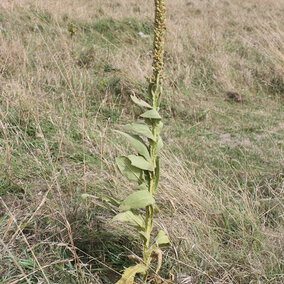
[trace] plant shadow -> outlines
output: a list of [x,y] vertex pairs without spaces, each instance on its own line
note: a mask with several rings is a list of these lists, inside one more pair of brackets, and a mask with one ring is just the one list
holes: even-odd
[[112,228],[106,220],[108,218],[103,218],[101,212],[95,214],[92,211],[92,216],[86,219],[86,216],[76,216],[76,221],[73,219],[71,226],[74,243],[75,248],[76,247],[78,256],[83,263],[88,263],[89,267],[91,267],[91,271],[97,275],[102,283],[107,284],[114,283],[120,279],[122,273],[125,268],[135,264],[134,262],[130,260],[129,255],[139,255],[139,245],[133,234],[127,230]]

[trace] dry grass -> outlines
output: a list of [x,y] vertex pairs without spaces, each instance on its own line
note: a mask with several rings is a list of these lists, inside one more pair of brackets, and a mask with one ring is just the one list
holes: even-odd
[[[113,163],[115,156],[123,150],[109,129],[137,115],[128,97],[132,90],[143,96],[146,84],[144,79],[151,74],[152,1],[104,0],[53,1],[2,0],[0,6],[0,196],[0,283],[113,283],[126,263],[129,251],[136,253],[135,236],[126,236],[122,229],[111,226],[112,211],[99,202],[83,201],[80,195],[85,192],[98,196],[106,194],[122,199],[132,187],[126,187]],[[284,34],[283,1],[239,1],[197,1],[168,0],[165,95],[163,105],[163,114],[165,118],[163,164],[157,224],[169,232],[173,243],[165,255],[164,278],[171,269],[177,280],[186,276],[193,283],[283,283],[283,106]],[[68,26],[73,21],[79,32],[71,39],[68,35]],[[140,30],[149,36],[144,40],[137,35]],[[236,93],[239,99],[233,100],[227,93]]]

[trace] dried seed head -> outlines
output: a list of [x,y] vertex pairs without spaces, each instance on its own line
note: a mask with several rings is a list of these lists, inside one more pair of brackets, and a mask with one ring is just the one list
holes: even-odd
[[164,0],[154,0],[155,2],[155,12],[154,33],[154,52],[152,68],[153,68],[153,72],[152,81],[158,85],[159,81],[162,77],[163,66],[164,48],[165,28],[166,30],[165,21],[165,15],[166,13],[165,8],[165,4]]

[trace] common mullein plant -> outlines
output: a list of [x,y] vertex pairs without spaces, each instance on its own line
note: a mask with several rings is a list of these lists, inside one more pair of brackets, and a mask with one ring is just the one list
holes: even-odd
[[155,201],[154,196],[158,186],[160,174],[159,150],[164,146],[160,135],[163,125],[159,111],[160,104],[162,96],[162,80],[164,49],[165,27],[165,5],[164,0],[154,0],[155,6],[154,38],[153,51],[153,73],[148,85],[148,99],[149,103],[138,98],[134,95],[131,96],[132,101],[141,108],[144,112],[140,115],[141,121],[128,124],[123,127],[124,132],[116,131],[128,140],[129,144],[135,149],[136,153],[131,155],[117,157],[116,162],[121,174],[125,176],[128,180],[137,184],[135,192],[131,194],[123,201],[119,204],[120,213],[114,217],[114,221],[124,222],[136,229],[140,236],[143,247],[143,259],[137,264],[126,269],[117,284],[129,284],[134,282],[136,274],[141,274],[143,278],[144,282],[146,282],[150,273],[150,268],[155,267],[155,274],[157,275],[161,267],[162,257],[161,247],[169,243],[169,239],[165,232],[161,230],[155,235],[152,234],[155,209]]

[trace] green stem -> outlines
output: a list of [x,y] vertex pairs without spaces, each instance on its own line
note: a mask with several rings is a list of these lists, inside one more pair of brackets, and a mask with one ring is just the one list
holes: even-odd
[[[153,226],[154,208],[154,207],[155,206],[151,205],[146,207],[145,229],[146,239],[144,240],[143,251],[143,258],[144,262],[148,267],[150,264],[151,259],[151,254],[149,253],[150,245],[150,239]],[[151,159],[154,169],[156,168],[157,150],[156,152],[157,147],[158,135],[158,128],[157,130],[158,123],[156,120],[152,120],[152,133],[155,139],[150,142],[150,155]],[[154,171],[150,173],[150,178],[149,191],[153,197],[155,189],[155,188],[157,176],[156,177],[155,171]],[[155,92],[153,96],[153,109],[157,110],[158,106],[157,105],[157,98],[159,94]],[[147,277],[147,272],[144,276],[144,281],[146,281]]]
[[[146,239],[144,240],[143,251],[143,258],[144,262],[148,267],[150,264],[150,260],[151,254],[149,254],[150,244],[150,239],[153,226],[154,209],[154,205],[151,205],[146,207],[145,229]],[[154,168],[156,167],[156,160],[157,154],[156,156],[157,136],[157,123],[153,121],[152,128],[152,132],[155,139],[151,142],[150,147],[150,155]],[[150,173],[150,180],[149,191],[153,196],[154,194],[156,179],[155,171],[154,171]],[[146,281],[147,277],[147,273],[145,276],[144,274],[144,281]]]
[[[154,53],[152,68],[153,66],[153,74],[152,79],[150,83],[150,94],[149,94],[152,99],[152,106],[154,110],[159,110],[159,103],[161,95],[159,85],[160,87],[161,82],[163,67],[164,46],[165,24],[165,5],[164,0],[154,0],[155,6],[154,38],[154,43],[153,47]],[[145,232],[146,238],[143,242],[143,260],[146,266],[149,267],[151,260],[151,253],[149,253],[150,247],[150,239],[153,226],[154,208],[155,206],[151,205],[146,207],[145,228]],[[156,168],[157,150],[158,136],[158,127],[159,121],[152,118],[152,133],[155,139],[150,141],[150,155],[151,159],[154,169]],[[155,170],[150,173],[150,178],[149,191],[153,197],[156,185],[157,178]],[[145,273],[144,277],[144,281],[146,282],[148,274],[149,273]]]

